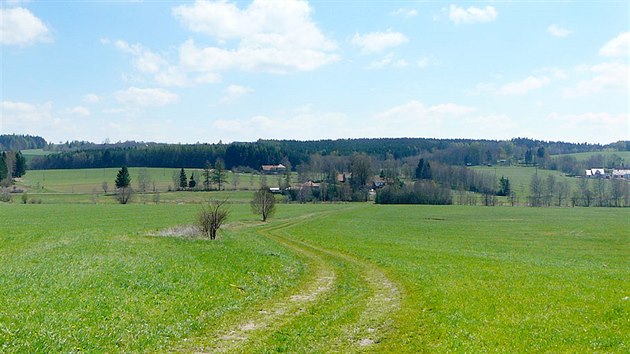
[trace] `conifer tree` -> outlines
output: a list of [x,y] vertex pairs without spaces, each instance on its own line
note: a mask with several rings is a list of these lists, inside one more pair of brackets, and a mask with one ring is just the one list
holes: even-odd
[[185,190],[188,185],[187,177],[185,172],[184,168],[181,168],[180,173],[180,177],[179,186],[181,190]]

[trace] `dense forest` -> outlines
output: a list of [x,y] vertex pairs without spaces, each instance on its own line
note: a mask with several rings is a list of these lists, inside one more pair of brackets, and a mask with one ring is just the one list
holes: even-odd
[[551,142],[520,138],[504,141],[460,139],[384,138],[380,139],[349,139],[306,141],[284,140],[259,140],[255,142],[236,142],[228,144],[166,144],[129,142],[113,144],[95,144],[79,142],[65,143],[62,147],[52,144],[47,145],[48,150],[62,151],[58,153],[34,158],[28,166],[32,169],[61,169],[119,167],[123,165],[131,167],[172,167],[203,168],[208,162],[215,163],[220,157],[228,169],[239,167],[259,169],[261,165],[288,162],[293,166],[308,163],[313,156],[350,156],[356,153],[364,153],[379,160],[385,160],[389,155],[397,160],[419,156],[447,165],[477,165],[497,162],[531,164],[537,161],[546,161],[551,163],[549,156],[559,154],[599,151],[613,149],[619,151],[630,150],[630,142],[619,142],[607,145]]
[[36,136],[24,135],[17,135],[14,134],[10,135],[0,135],[0,152],[5,151],[12,151],[30,149],[41,149],[46,147],[47,143],[45,139],[41,137]]

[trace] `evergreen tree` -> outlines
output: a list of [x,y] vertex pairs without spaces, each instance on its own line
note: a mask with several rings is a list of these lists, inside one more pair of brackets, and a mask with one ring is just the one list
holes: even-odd
[[120,204],[126,204],[129,202],[132,192],[130,185],[131,181],[131,176],[130,178],[129,172],[126,166],[123,166],[118,172],[115,182],[115,184],[118,190],[116,197]]
[[206,160],[205,166],[203,172],[203,179],[204,191],[205,189],[207,191],[211,189],[212,173],[212,166],[210,162]]
[[500,188],[497,194],[497,195],[502,196],[506,196],[510,195],[511,190],[510,183],[509,179],[503,176],[499,179],[500,184]]
[[225,168],[225,165],[223,160],[219,158],[215,163],[215,167],[212,174],[212,182],[217,184],[218,185],[218,189],[221,190],[222,188],[222,184],[226,183],[227,175]]
[[180,172],[179,183],[179,188],[182,190],[186,189],[188,185],[188,182],[186,174],[184,168],[181,168]]
[[23,176],[26,172],[26,160],[21,151],[18,151],[15,156],[15,168],[13,172],[13,177],[14,177],[18,178]]
[[7,166],[5,161],[5,157],[6,155],[3,151],[1,155],[0,153],[0,181],[5,180],[3,179],[7,178],[8,172]]
[[418,165],[415,172],[416,179],[431,179],[432,177],[431,167],[428,161],[426,161],[422,158],[418,161]]
[[124,165],[118,172],[115,182],[116,188],[125,188],[129,186],[131,182],[131,178],[129,174],[128,168]]
[[188,183],[188,187],[191,189],[193,189],[195,188],[197,183],[195,179],[194,173],[192,173],[190,179]]

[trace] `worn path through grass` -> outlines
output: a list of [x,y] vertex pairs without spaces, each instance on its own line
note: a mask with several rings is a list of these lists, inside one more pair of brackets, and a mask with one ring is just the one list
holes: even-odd
[[249,311],[231,323],[227,323],[208,337],[191,340],[181,351],[195,350],[206,352],[263,351],[355,351],[374,350],[392,326],[390,315],[400,308],[401,294],[398,287],[375,265],[351,255],[296,240],[291,237],[291,229],[303,223],[327,216],[332,212],[321,212],[306,215],[259,228],[258,233],[280,244],[300,256],[309,270],[307,278],[292,291],[279,298]]

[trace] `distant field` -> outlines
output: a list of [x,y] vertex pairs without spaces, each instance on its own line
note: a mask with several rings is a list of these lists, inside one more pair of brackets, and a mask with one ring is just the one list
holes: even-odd
[[626,165],[630,165],[630,151],[602,151],[600,152],[590,152],[578,153],[558,155],[552,155],[552,157],[565,156],[570,156],[574,157],[579,161],[583,161],[588,160],[591,156],[601,155],[605,157],[609,157],[613,155],[617,155],[617,156],[621,157]]
[[537,173],[540,178],[544,179],[551,175],[555,176],[557,182],[561,182],[566,181],[570,183],[573,189],[577,186],[578,178],[565,176],[565,174],[559,171],[539,169],[535,167],[511,166],[493,166],[489,167],[485,166],[477,166],[472,168],[488,175],[496,176],[497,181],[502,176],[509,178],[512,190],[516,192],[518,196],[528,196],[530,193],[530,184],[532,176]]
[[260,223],[245,204],[233,205],[231,222],[216,241],[147,236],[167,227],[190,224],[198,208],[195,204],[129,205],[24,205],[0,203],[0,346],[3,352],[370,352],[626,352],[630,344],[630,268],[630,210],[602,208],[495,208],[448,206],[382,206],[358,203],[342,204],[279,205],[278,213],[267,226]]
[[[104,168],[100,169],[34,170],[27,171],[20,184],[28,188],[29,192],[38,193],[50,192],[55,193],[68,193],[91,194],[95,191],[101,193],[103,192],[103,183],[107,182],[109,192],[115,189],[115,179],[119,168]],[[157,191],[164,192],[174,185],[173,177],[174,173],[179,179],[180,169],[164,168],[146,168],[150,180],[149,191],[153,191],[153,181]],[[254,190],[260,187],[260,175],[238,174],[236,188]],[[128,168],[132,179],[131,184],[133,188],[137,189],[138,176],[141,168]],[[194,173],[197,181],[201,186],[202,180],[202,170],[196,169],[185,169],[188,178]],[[227,183],[222,187],[227,190],[233,189],[234,173],[227,171]],[[278,176],[266,176],[267,184],[271,186],[277,185]],[[296,178],[295,174],[292,178]]]
[[39,156],[44,156],[55,153],[55,152],[50,151],[46,151],[42,149],[24,149],[26,150],[21,150],[21,151],[27,162],[33,159],[34,157]]

